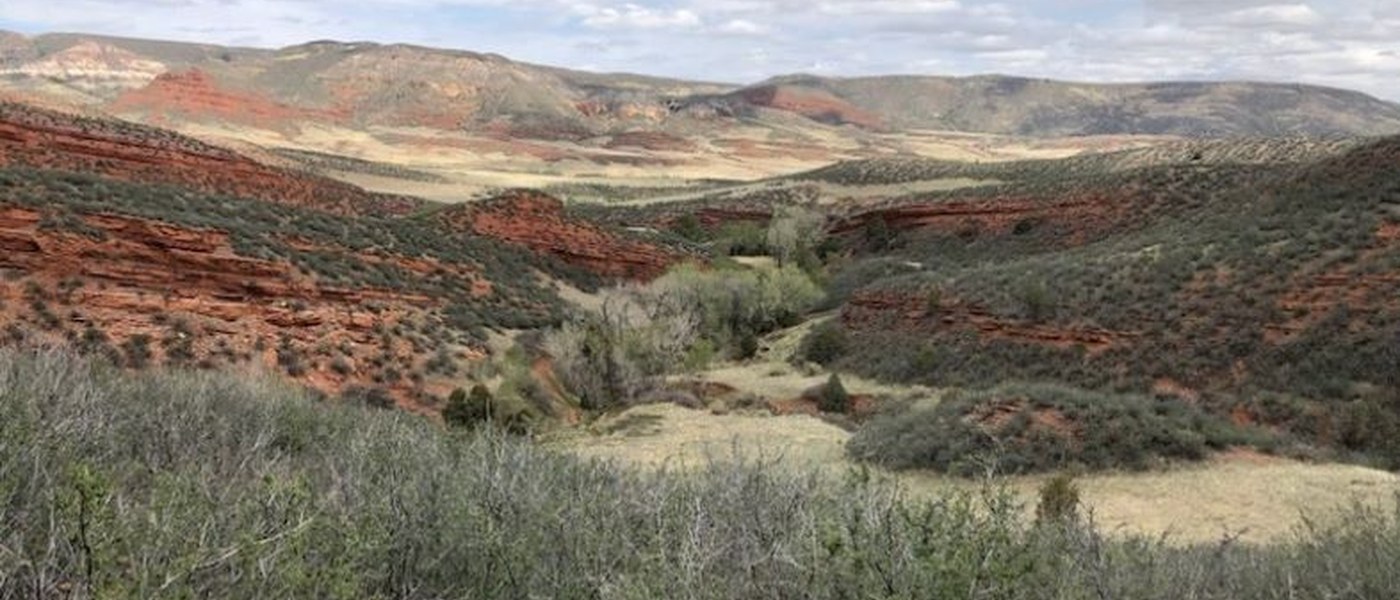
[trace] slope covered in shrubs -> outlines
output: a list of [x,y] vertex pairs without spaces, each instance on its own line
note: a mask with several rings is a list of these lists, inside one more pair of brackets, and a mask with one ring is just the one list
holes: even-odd
[[753,461],[719,463],[691,472],[633,472],[546,451],[523,439],[480,433],[452,433],[410,415],[317,402],[269,380],[192,372],[158,372],[132,376],[57,354],[0,354],[0,598],[681,598],[944,598],[1069,599],[1103,597],[1142,599],[1328,597],[1384,598],[1400,594],[1392,568],[1400,558],[1400,529],[1393,516],[1357,508],[1331,525],[1300,532],[1294,541],[1261,548],[1227,544],[1175,549],[1157,541],[1106,538],[1072,513],[1030,524],[1021,509],[996,492],[916,503],[881,483],[857,476],[842,484]]
[[1247,443],[1264,444],[1270,440],[1264,432],[1247,430],[1178,399],[1102,393],[1051,385],[1009,384],[982,391],[953,390],[934,406],[903,406],[878,416],[864,426],[847,446],[851,457],[898,469],[920,468],[976,476],[989,471],[1012,474],[1078,468],[1097,469],[1141,469],[1166,460],[1200,460],[1213,451]]
[[[1333,432],[1354,431],[1352,413],[1374,408],[1384,415],[1400,394],[1395,341],[1400,335],[1400,178],[1393,166],[1400,160],[1400,140],[1389,138],[1339,147],[1309,164],[1181,164],[1114,171],[1078,170],[1085,159],[1069,162],[1063,174],[1046,169],[1006,185],[893,200],[876,212],[901,218],[896,240],[880,251],[867,250],[857,228],[844,234],[854,256],[832,279],[843,302],[839,333],[818,330],[809,359],[889,381],[986,389],[1006,381],[1051,381],[1094,390],[1145,394],[1163,386],[1200,398],[1206,411],[1281,427],[1310,443],[1365,453],[1384,465],[1400,465],[1400,455],[1371,430],[1344,437]],[[1260,393],[1288,395],[1306,406],[1278,421],[1253,406]],[[1395,419],[1385,418],[1370,429],[1392,431]],[[1088,197],[1090,204],[1064,203]]]

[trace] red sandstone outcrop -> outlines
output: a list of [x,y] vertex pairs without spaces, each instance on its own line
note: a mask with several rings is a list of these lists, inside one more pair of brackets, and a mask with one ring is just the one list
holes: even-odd
[[406,214],[422,206],[422,200],[368,192],[357,187],[318,176],[263,165],[241,155],[170,132],[117,121],[82,118],[17,104],[0,103],[0,166],[14,165],[92,173],[127,181],[176,185],[209,192],[314,208],[340,214]]
[[[0,269],[8,274],[0,280],[0,319],[5,335],[92,341],[85,338],[95,332],[113,349],[145,338],[152,364],[181,362],[208,367],[247,364],[285,371],[306,384],[333,395],[351,386],[379,386],[408,408],[427,409],[417,402],[423,383],[404,378],[388,381],[370,364],[393,365],[404,374],[420,368],[430,353],[407,340],[382,334],[408,320],[420,320],[439,300],[397,290],[328,286],[284,262],[236,256],[224,231],[188,228],[128,216],[105,214],[81,216],[85,233],[43,227],[43,215],[34,209],[0,207]],[[432,268],[406,259],[398,266]],[[474,292],[490,295],[488,283]]]
[[872,219],[883,218],[890,229],[900,231],[924,229],[948,233],[973,231],[995,235],[1015,234],[1017,227],[1056,227],[1068,241],[1075,244],[1087,242],[1093,234],[1111,231],[1134,216],[1133,202],[1104,194],[1089,195],[1047,199],[1030,197],[973,198],[938,202],[913,202],[861,212],[837,221],[832,225],[830,233],[839,235],[862,231]]
[[493,199],[441,211],[441,217],[448,226],[460,231],[469,231],[550,255],[604,277],[639,280],[653,279],[663,274],[672,266],[690,258],[682,253],[654,244],[630,238],[591,222],[566,215],[562,201],[544,194],[530,191],[514,191]]
[[349,119],[344,112],[306,109],[287,105],[250,93],[241,93],[222,89],[210,75],[198,69],[161,74],[144,87],[125,92],[107,107],[113,114],[139,114],[155,121],[162,121],[171,116],[249,125],[270,129],[279,129],[306,121],[337,122]]
[[904,293],[889,291],[861,291],[853,295],[843,308],[841,318],[844,325],[853,329],[878,329],[909,332],[918,331],[949,331],[962,330],[975,332],[984,339],[1003,339],[1067,349],[1083,347],[1091,356],[1140,338],[1142,334],[1134,332],[1038,323],[994,314],[982,307],[957,301],[943,301],[936,310],[930,310],[927,295],[912,292]]
[[814,120],[836,124],[848,124],[875,129],[882,127],[882,123],[877,115],[859,108],[827,92],[780,85],[766,85],[744,89],[739,93],[743,100],[753,105],[795,113]]

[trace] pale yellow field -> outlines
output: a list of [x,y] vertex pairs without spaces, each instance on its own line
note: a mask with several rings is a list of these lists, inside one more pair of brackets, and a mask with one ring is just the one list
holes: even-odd
[[[285,131],[189,122],[178,127],[184,133],[258,154],[257,149],[283,147],[334,154],[393,165],[442,176],[446,182],[422,182],[350,173],[331,173],[336,177],[376,191],[414,195],[442,202],[463,202],[504,188],[537,187],[580,182],[627,186],[661,187],[708,179],[756,181],[818,168],[841,160],[898,154],[913,154],[942,160],[1001,161],[1031,158],[1060,158],[1084,152],[1129,148],[1162,141],[1158,138],[1092,137],[1034,140],[1014,137],[927,131],[892,133],[855,132],[806,122],[760,127],[738,126],[707,133],[708,137],[692,137],[696,150],[687,152],[603,148],[596,141],[574,142],[519,140],[521,144],[558,155],[548,161],[521,151],[508,154],[501,150],[502,141],[455,132],[422,128],[386,127],[355,129],[319,124],[301,126]],[[880,188],[847,188],[823,184],[821,198],[834,201],[951,189],[995,183],[969,180],[946,180]],[[754,144],[752,151],[736,152],[733,144]],[[618,161],[595,161],[596,157],[613,157]],[[682,192],[672,201],[692,195]]]
[[[1079,479],[1084,501],[1101,527],[1110,532],[1166,535],[1171,543],[1212,542],[1229,533],[1256,544],[1281,539],[1301,525],[1303,516],[1324,517],[1355,502],[1390,506],[1400,488],[1400,476],[1357,466],[1306,463],[1234,452],[1206,463],[1157,472],[1102,474]],[[773,417],[758,411],[718,415],[665,404],[637,407],[593,425],[590,431],[571,431],[551,442],[579,455],[642,468],[688,468],[737,456],[778,459],[788,468],[840,475],[854,466],[843,454],[849,432],[810,416]],[[923,473],[905,473],[892,476],[914,497],[929,497],[951,490],[972,490],[986,483]],[[992,483],[1006,486],[1032,508],[1041,476],[997,479]]]

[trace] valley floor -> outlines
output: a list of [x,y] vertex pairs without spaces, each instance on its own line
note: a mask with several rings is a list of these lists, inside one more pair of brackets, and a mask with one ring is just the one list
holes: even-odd
[[[1099,526],[1109,532],[1165,535],[1171,543],[1210,543],[1228,536],[1255,543],[1278,542],[1304,525],[1305,517],[1329,517],[1358,503],[1390,507],[1396,500],[1400,475],[1353,465],[1306,463],[1241,451],[1221,455],[1204,464],[1140,473],[1112,473],[1087,475],[1076,481]],[[672,405],[640,406],[595,423],[588,431],[575,431],[552,442],[576,454],[642,468],[682,469],[735,458],[775,460],[788,467],[840,476],[858,467],[845,456],[844,445],[850,434],[839,427],[808,415],[773,416],[759,410],[719,415]],[[929,473],[893,474],[911,496],[930,497],[953,489],[972,489],[985,483]],[[989,479],[991,484],[1008,486],[1032,511],[1043,476]]]

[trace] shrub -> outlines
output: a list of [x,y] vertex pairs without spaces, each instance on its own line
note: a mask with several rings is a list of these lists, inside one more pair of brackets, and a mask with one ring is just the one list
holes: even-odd
[[306,370],[301,351],[294,347],[286,339],[278,348],[276,352],[278,365],[282,367],[288,375],[295,377],[299,377],[306,374]]
[[1061,473],[1045,481],[1040,487],[1038,491],[1039,500],[1036,508],[1036,519],[1038,523],[1047,524],[1066,524],[1077,520],[1079,514],[1080,496],[1080,491],[1072,475]]
[[142,369],[149,366],[152,356],[150,349],[151,336],[144,334],[134,334],[121,344],[121,348],[128,367],[136,369]]
[[698,218],[693,213],[687,213],[679,218],[672,227],[672,231],[681,237],[692,242],[704,242],[710,237],[709,232],[705,230]]
[[762,335],[780,328],[798,324],[802,316],[821,303],[822,292],[807,274],[795,267],[773,269],[703,270],[683,264],[645,287],[634,291],[634,295],[651,318],[673,318],[694,323],[697,329],[696,334],[710,340],[729,355],[752,356],[744,346],[745,337]]
[[715,236],[714,252],[718,254],[732,256],[762,256],[768,252],[768,245],[764,228],[758,224],[750,221],[741,221],[724,224]]
[[838,374],[832,373],[820,392],[818,406],[821,411],[831,413],[845,413],[849,411],[850,405],[850,397]]
[[845,329],[839,323],[832,321],[818,325],[803,339],[799,353],[805,360],[823,365],[828,365],[834,362],[846,354],[849,343]]
[[396,407],[397,403],[386,389],[379,387],[351,386],[342,392],[341,397],[342,401],[352,406],[363,406],[383,410],[388,410]]
[[478,384],[473,387],[469,393],[460,388],[455,389],[449,397],[447,405],[442,412],[442,416],[445,422],[449,427],[462,428],[469,428],[481,423],[491,421],[493,399],[488,389],[484,385]]
[[940,288],[934,287],[925,294],[925,307],[926,313],[930,316],[934,316],[940,313],[942,309],[943,294]]
[[552,358],[556,373],[569,391],[578,396],[584,409],[603,410],[629,404],[654,386],[658,377],[681,365],[694,338],[695,327],[678,318],[647,319],[638,315],[627,301],[609,301],[599,313],[580,314],[575,320],[547,333],[544,342],[545,349]]
[[796,263],[799,256],[814,255],[814,250],[821,240],[826,219],[824,215],[815,210],[802,207],[783,206],[778,208],[769,226],[766,236],[766,241],[769,252],[778,262],[780,266]]
[[1045,283],[1041,281],[1028,281],[1021,284],[1016,293],[1024,317],[1033,321],[1044,321],[1053,316],[1056,307],[1053,296]]
[[132,377],[56,354],[0,353],[0,548],[0,598],[112,597],[117,598],[687,598],[698,600],[741,598],[994,598],[1010,600],[1140,599],[1400,598],[1393,557],[1400,555],[1400,515],[1360,507],[1323,519],[1276,545],[1209,544],[1182,548],[1121,534],[1104,535],[1084,523],[1034,528],[1006,492],[949,493],[925,502],[875,478],[852,476],[844,486],[816,473],[793,473],[789,466],[735,456],[684,470],[633,470],[580,458],[488,431],[450,436],[415,415],[317,402],[274,381],[200,372],[152,373]]
[[890,227],[884,212],[867,219],[863,231],[863,235],[865,246],[868,251],[876,253],[886,251],[894,245],[896,234]]
[[935,406],[912,405],[876,416],[849,441],[848,451],[855,458],[899,469],[924,468],[964,475],[979,475],[989,468],[1004,473],[1028,473],[1076,467],[1092,469],[1143,469],[1163,460],[1201,460],[1211,451],[1234,445],[1265,443],[1268,434],[1241,428],[1179,400],[1095,392],[1054,385],[1007,384],[987,391],[952,391]]
[[746,360],[754,358],[757,354],[759,350],[759,343],[758,336],[752,332],[746,332],[740,338],[738,346],[738,358]]
[[351,374],[354,370],[352,365],[345,357],[337,356],[330,363],[330,369],[335,373],[343,377]]

